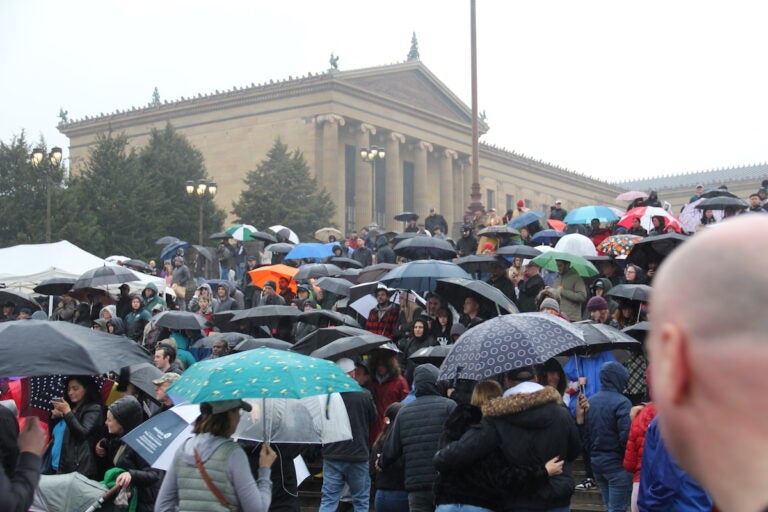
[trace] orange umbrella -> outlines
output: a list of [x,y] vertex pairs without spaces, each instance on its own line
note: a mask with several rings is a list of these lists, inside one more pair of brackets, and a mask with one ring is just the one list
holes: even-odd
[[565,231],[566,227],[565,223],[561,221],[553,219],[547,219],[547,222],[552,229],[555,229],[561,231]]
[[[276,265],[265,266],[249,271],[248,273],[252,281],[256,286],[261,287],[268,281],[271,280],[278,282],[281,277],[286,277],[289,281],[289,287],[295,294],[297,291],[297,283],[291,278],[298,272],[298,268],[293,267],[282,264],[274,264]],[[285,290],[278,290],[279,294]]]

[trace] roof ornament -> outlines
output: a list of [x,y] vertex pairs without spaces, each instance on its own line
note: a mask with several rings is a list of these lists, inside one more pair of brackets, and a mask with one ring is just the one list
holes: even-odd
[[158,87],[156,86],[153,91],[152,95],[152,99],[151,106],[156,107],[160,106],[161,102]]
[[331,67],[329,68],[331,71],[336,70],[338,70],[338,64],[339,56],[335,56],[334,53],[331,53],[329,61],[329,63]]
[[60,108],[60,112],[59,112],[58,116],[61,120],[62,123],[67,123],[69,122],[68,115],[68,111],[66,111],[62,108]]
[[415,32],[413,32],[412,36],[410,49],[407,57],[407,61],[419,61],[420,59],[418,48],[418,43],[417,38]]

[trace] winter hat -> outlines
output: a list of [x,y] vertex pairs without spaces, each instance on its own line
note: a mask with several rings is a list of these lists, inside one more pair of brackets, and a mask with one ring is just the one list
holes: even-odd
[[517,201],[517,207],[519,207],[521,208],[525,206],[525,204],[523,200],[521,199]]
[[277,286],[275,281],[273,280],[269,280],[264,283],[263,287],[270,287],[274,290],[277,290]]
[[590,299],[587,303],[587,309],[589,312],[602,310],[609,309],[609,305],[607,301],[603,297],[595,296]]
[[551,298],[545,298],[540,305],[539,311],[543,311],[545,309],[550,309],[560,313],[560,307],[557,301]]
[[336,361],[336,365],[345,373],[349,373],[355,370],[355,364],[353,360],[349,358],[342,358]]

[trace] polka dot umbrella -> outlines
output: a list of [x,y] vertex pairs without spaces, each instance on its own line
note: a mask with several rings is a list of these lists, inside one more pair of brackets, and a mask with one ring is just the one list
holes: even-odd
[[582,332],[568,322],[554,315],[546,313],[523,313],[496,317],[466,331],[456,342],[453,349],[441,366],[439,380],[465,379],[478,381],[494,377],[512,370],[541,363],[560,354],[569,353],[585,344]]

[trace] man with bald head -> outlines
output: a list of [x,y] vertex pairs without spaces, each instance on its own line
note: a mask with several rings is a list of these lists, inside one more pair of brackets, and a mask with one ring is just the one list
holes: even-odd
[[[651,361],[653,390],[663,436],[677,462],[709,491],[722,512],[755,512],[768,510],[768,487],[765,483],[768,472],[768,396],[765,392],[768,372],[768,316],[764,313],[768,300],[768,266],[765,259],[768,239],[754,234],[768,232],[768,216],[748,215],[725,221],[727,228],[717,227],[697,234],[667,258],[656,275],[650,308],[651,331],[648,339]],[[738,269],[734,272],[722,272],[723,268]]]

